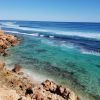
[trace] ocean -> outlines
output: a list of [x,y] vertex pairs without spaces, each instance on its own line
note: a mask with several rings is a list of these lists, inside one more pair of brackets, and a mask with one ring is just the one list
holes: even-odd
[[6,61],[7,66],[11,67],[15,64],[20,64],[27,73],[31,75],[34,79],[38,79],[40,82],[46,79],[50,79],[60,84],[68,87],[74,91],[79,95],[81,96],[82,100],[100,100],[100,23],[79,22],[57,22],[37,21],[26,21],[6,20],[0,20],[0,23],[1,29],[5,30],[5,33],[13,34],[20,38],[21,39],[21,43],[17,46],[15,47],[9,48],[9,52],[12,54],[8,57],[0,58]]

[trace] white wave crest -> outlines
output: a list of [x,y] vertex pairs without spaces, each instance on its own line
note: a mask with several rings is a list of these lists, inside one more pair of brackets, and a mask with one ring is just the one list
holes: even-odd
[[96,33],[84,32],[77,32],[67,31],[53,30],[46,29],[38,28],[34,28],[24,27],[20,27],[20,26],[13,23],[3,23],[1,24],[8,28],[11,28],[23,30],[30,31],[43,32],[49,32],[50,36],[53,32],[53,34],[56,34],[68,36],[76,36],[85,38],[89,38],[96,39],[100,40],[100,33]]
[[20,33],[17,31],[11,31],[5,30],[5,32],[12,33]]
[[44,35],[40,35],[40,37],[44,37]]
[[[75,48],[76,48],[74,44],[70,43],[66,43],[66,41],[61,41],[57,44],[59,45],[53,43],[53,41],[46,41],[42,40],[42,42],[47,44],[50,45],[55,46],[59,46],[63,48],[65,50],[63,47],[72,49]],[[100,56],[100,53],[90,50],[92,51],[89,50],[86,50],[81,48],[79,51],[83,54],[92,55]],[[16,31],[6,31],[4,32],[14,33],[26,35],[37,36],[44,37],[44,35],[39,35],[39,33],[27,34],[29,33],[23,33]],[[51,36],[51,38],[52,38],[52,37]]]
[[39,36],[39,34],[37,33],[30,34],[26,33],[22,33],[17,31],[6,31],[4,32],[13,33],[26,35],[37,36]]
[[20,34],[27,35],[36,36],[36,37],[40,35],[37,33],[32,34],[24,33],[18,33]]
[[49,36],[49,38],[54,38],[54,36]]
[[90,51],[83,49],[80,50],[82,54],[91,55],[100,56],[100,53],[94,51]]

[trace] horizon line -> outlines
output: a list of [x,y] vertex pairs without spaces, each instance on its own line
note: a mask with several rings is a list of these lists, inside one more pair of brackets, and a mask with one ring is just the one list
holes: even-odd
[[0,19],[0,21],[32,21],[36,22],[34,21],[39,22],[59,22],[72,23],[76,22],[77,23],[100,23],[100,22],[96,22],[92,21],[94,22],[90,21],[60,21],[48,20],[29,20],[17,19]]

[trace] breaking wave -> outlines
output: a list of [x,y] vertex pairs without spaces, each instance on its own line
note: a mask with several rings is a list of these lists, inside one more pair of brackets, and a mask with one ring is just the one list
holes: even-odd
[[26,33],[24,33],[16,31],[6,31],[4,32],[11,33],[19,34],[28,35],[35,36],[39,36],[39,34],[37,33],[30,34]]
[[[59,35],[70,36],[82,37],[85,38],[97,39],[100,40],[100,33],[86,32],[79,32],[75,31],[77,32],[73,31],[66,31],[54,30],[39,28],[34,28],[24,27],[20,27],[20,26],[13,23],[2,23],[3,27],[10,28],[18,29],[28,31],[42,32],[45,32],[45,34],[51,34],[51,35],[54,34],[58,35],[57,34]],[[46,32],[47,32],[48,33],[46,33]]]

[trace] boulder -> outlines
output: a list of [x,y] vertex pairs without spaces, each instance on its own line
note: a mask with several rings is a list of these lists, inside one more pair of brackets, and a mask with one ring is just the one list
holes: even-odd
[[47,80],[41,84],[43,85],[43,86],[45,90],[48,90],[52,92],[55,92],[57,88],[57,85],[52,81]]
[[17,64],[16,63],[14,69],[12,69],[13,72],[18,73],[21,71],[21,66]]
[[0,70],[2,70],[4,68],[5,64],[3,61],[0,61]]

